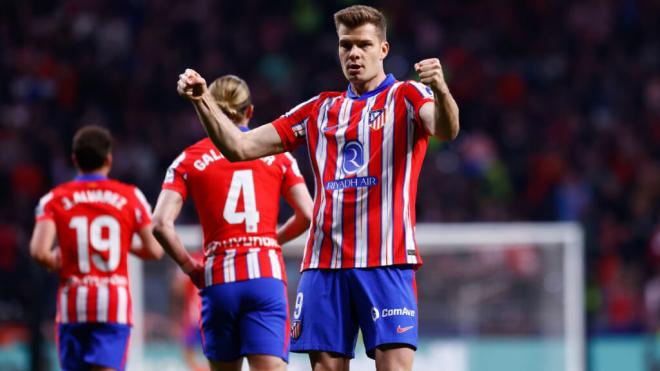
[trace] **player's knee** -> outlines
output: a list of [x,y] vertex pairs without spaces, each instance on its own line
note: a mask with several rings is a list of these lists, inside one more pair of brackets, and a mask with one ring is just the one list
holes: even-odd
[[243,357],[231,362],[208,361],[210,366],[211,371],[240,371],[242,368]]
[[309,355],[311,364],[313,371],[348,371],[350,359],[345,357],[345,356],[337,353],[323,352],[311,352]]
[[251,371],[282,371],[286,370],[287,363],[280,358],[275,356],[269,355],[248,355],[248,363]]
[[375,352],[376,369],[379,371],[408,371],[412,370],[412,367],[414,355],[414,350],[408,346],[395,344],[378,347]]

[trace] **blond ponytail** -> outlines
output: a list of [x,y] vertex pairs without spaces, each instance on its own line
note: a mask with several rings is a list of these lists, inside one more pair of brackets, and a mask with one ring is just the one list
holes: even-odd
[[226,75],[217,79],[209,86],[209,90],[218,105],[228,118],[237,124],[243,121],[245,118],[246,109],[251,105],[251,97],[249,89],[245,81],[238,77],[233,75]]

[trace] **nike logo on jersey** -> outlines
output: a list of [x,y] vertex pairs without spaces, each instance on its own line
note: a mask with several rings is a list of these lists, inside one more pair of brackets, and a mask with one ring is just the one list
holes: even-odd
[[324,132],[327,132],[334,129],[338,128],[341,125],[334,125],[332,126],[326,126],[322,128],[323,133]]
[[413,325],[405,327],[401,327],[399,324],[397,327],[397,333],[399,333],[400,334],[408,331],[414,327]]

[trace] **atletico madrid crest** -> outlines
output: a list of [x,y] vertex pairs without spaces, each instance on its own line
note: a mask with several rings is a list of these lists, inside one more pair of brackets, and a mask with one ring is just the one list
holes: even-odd
[[298,339],[301,333],[301,329],[302,325],[300,320],[293,320],[291,326],[290,334],[292,339]]
[[384,125],[386,121],[386,110],[384,109],[380,109],[378,110],[373,110],[369,112],[369,125],[371,129],[376,131],[381,129]]

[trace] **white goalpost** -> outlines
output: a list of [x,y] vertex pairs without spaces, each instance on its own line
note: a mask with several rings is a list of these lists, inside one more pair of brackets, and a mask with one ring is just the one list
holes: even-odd
[[[583,231],[577,223],[468,223],[464,224],[417,224],[416,239],[425,264],[418,273],[418,287],[426,286],[428,290],[419,292],[420,316],[426,311],[426,317],[420,317],[420,346],[415,359],[414,370],[480,371],[485,364],[489,370],[585,371],[585,327],[584,320]],[[133,370],[149,369],[149,360],[143,356],[149,345],[144,343],[143,332],[144,302],[142,292],[142,269],[139,261],[133,258],[130,264],[134,311],[134,325],[128,369]],[[298,268],[305,240],[303,236],[282,247],[288,272],[295,272]],[[176,226],[186,248],[199,249],[202,242],[201,227],[193,225]],[[449,310],[455,306],[456,297],[464,297],[467,292],[476,300],[465,302],[478,307],[475,315],[466,326],[453,326],[465,316],[465,307],[457,308],[458,318]],[[511,330],[497,324],[504,316],[494,312],[516,310],[516,306],[525,306],[517,311],[526,313],[523,325],[518,324]],[[373,369],[373,362],[365,357],[364,351],[356,350],[356,358],[351,365],[355,369]],[[309,366],[306,357],[292,354],[289,370],[307,370]],[[502,270],[502,274],[496,273],[492,278],[473,272],[476,263]],[[479,286],[505,277],[513,288],[522,285],[523,289],[511,289],[502,283],[496,291]],[[470,268],[445,275],[441,267],[456,267],[462,264]],[[522,279],[505,271],[511,267],[523,266]],[[289,291],[295,291],[297,277],[290,273]],[[514,347],[509,339],[513,339],[527,348],[527,352]],[[510,363],[511,357],[520,356],[519,362]],[[506,365],[499,366],[500,358],[507,358]],[[532,263],[526,263],[525,256],[533,256]],[[436,288],[443,292],[434,297]],[[546,357],[548,362],[538,359],[533,357]],[[510,292],[521,291],[509,298]],[[510,336],[519,332],[523,336]]]

